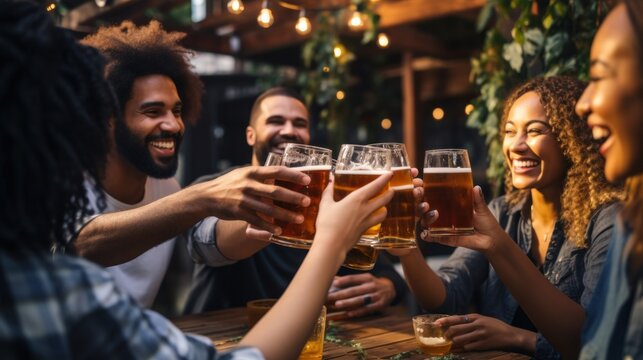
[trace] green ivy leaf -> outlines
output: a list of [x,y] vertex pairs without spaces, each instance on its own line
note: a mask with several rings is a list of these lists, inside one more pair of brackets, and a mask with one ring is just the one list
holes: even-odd
[[523,63],[522,48],[518,42],[513,42],[503,46],[503,58],[508,61],[512,69],[519,73]]
[[525,36],[526,40],[524,45],[523,50],[526,55],[534,55],[539,50],[542,45],[544,40],[544,36],[541,30],[537,28],[533,28],[526,31]]
[[491,0],[486,2],[479,15],[476,26],[476,30],[481,33],[487,26],[494,12],[495,5],[495,1]]
[[545,66],[549,66],[553,61],[555,59],[561,56],[564,48],[570,37],[564,32],[560,32],[548,37],[545,41],[545,51],[544,56]]

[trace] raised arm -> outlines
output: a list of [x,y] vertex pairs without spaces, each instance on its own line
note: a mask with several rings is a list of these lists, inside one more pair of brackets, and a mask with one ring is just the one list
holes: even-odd
[[377,195],[390,179],[390,174],[386,174],[367,185],[355,191],[339,202],[333,201],[332,182],[324,192],[317,220],[317,230],[312,247],[294,278],[278,302],[243,339],[241,344],[258,347],[266,358],[270,360],[296,358],[305,342],[322,305],[325,301],[328,289],[337,270],[345,258],[347,252],[367,228],[384,220],[386,212],[383,206],[389,202],[394,192],[390,190],[381,195]]
[[[73,243],[74,248],[80,255],[105,266],[120,264],[133,259],[149,249],[181,233],[205,217],[214,216],[226,220],[243,220],[260,228],[273,232],[280,232],[279,228],[259,216],[261,214],[286,221],[301,221],[301,215],[276,206],[261,199],[277,200],[307,206],[311,199],[296,192],[277,186],[263,183],[267,179],[277,179],[304,184],[310,181],[306,174],[283,167],[244,167],[236,170],[214,180],[194,185],[144,206],[135,209],[100,215],[89,222],[81,229]],[[224,230],[223,242],[232,241],[235,229]],[[242,243],[232,245],[243,246]]]

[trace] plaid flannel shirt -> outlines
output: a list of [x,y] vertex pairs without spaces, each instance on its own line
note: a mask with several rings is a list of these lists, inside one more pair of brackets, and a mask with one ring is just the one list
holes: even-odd
[[82,259],[62,254],[57,255],[24,249],[0,250],[0,344],[3,359],[53,358],[57,359],[82,358],[138,359],[143,358],[168,359],[263,359],[261,353],[256,348],[240,348],[228,353],[218,353],[207,338],[183,333],[165,318],[155,312],[139,307],[132,298],[120,291],[109,274],[100,267]]

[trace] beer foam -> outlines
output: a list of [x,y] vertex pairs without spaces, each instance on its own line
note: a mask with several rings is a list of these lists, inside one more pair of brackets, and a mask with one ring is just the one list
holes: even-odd
[[440,174],[449,173],[471,173],[471,168],[459,168],[437,167],[432,167],[430,168],[424,168],[424,173]]
[[415,187],[411,184],[406,184],[408,185],[402,185],[390,187],[392,189],[396,191],[407,190],[411,190]]
[[423,345],[430,346],[443,345],[445,344],[449,341],[442,337],[418,337],[419,342],[423,344]]
[[409,166],[404,166],[402,167],[393,167],[392,166],[391,171],[395,171],[408,170],[410,171],[411,167]]
[[388,170],[335,170],[335,174],[338,175],[382,175],[390,173],[390,171]]
[[298,171],[312,171],[327,170],[331,170],[331,165],[310,165],[308,166],[307,166],[294,167],[290,168]]

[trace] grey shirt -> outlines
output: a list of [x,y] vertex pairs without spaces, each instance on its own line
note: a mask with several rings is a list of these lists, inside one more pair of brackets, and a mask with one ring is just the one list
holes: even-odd
[[[593,213],[585,234],[588,244],[587,248],[579,248],[571,238],[566,242],[562,220],[556,224],[543,264],[539,269],[547,279],[563,293],[586,309],[588,306],[605,260],[614,221],[620,207],[617,203],[604,205]],[[480,314],[496,318],[511,325],[519,309],[519,305],[502,282],[483,254],[477,251],[459,247],[440,268],[438,273],[445,285],[447,294],[444,304],[436,311],[448,313],[466,313],[473,309]],[[513,207],[509,206],[504,197],[500,197],[490,202],[490,209],[501,225],[509,235],[532,261],[536,263],[529,251],[534,240],[529,212],[530,198]],[[541,334],[538,334],[535,357],[539,359],[555,359],[561,357]]]

